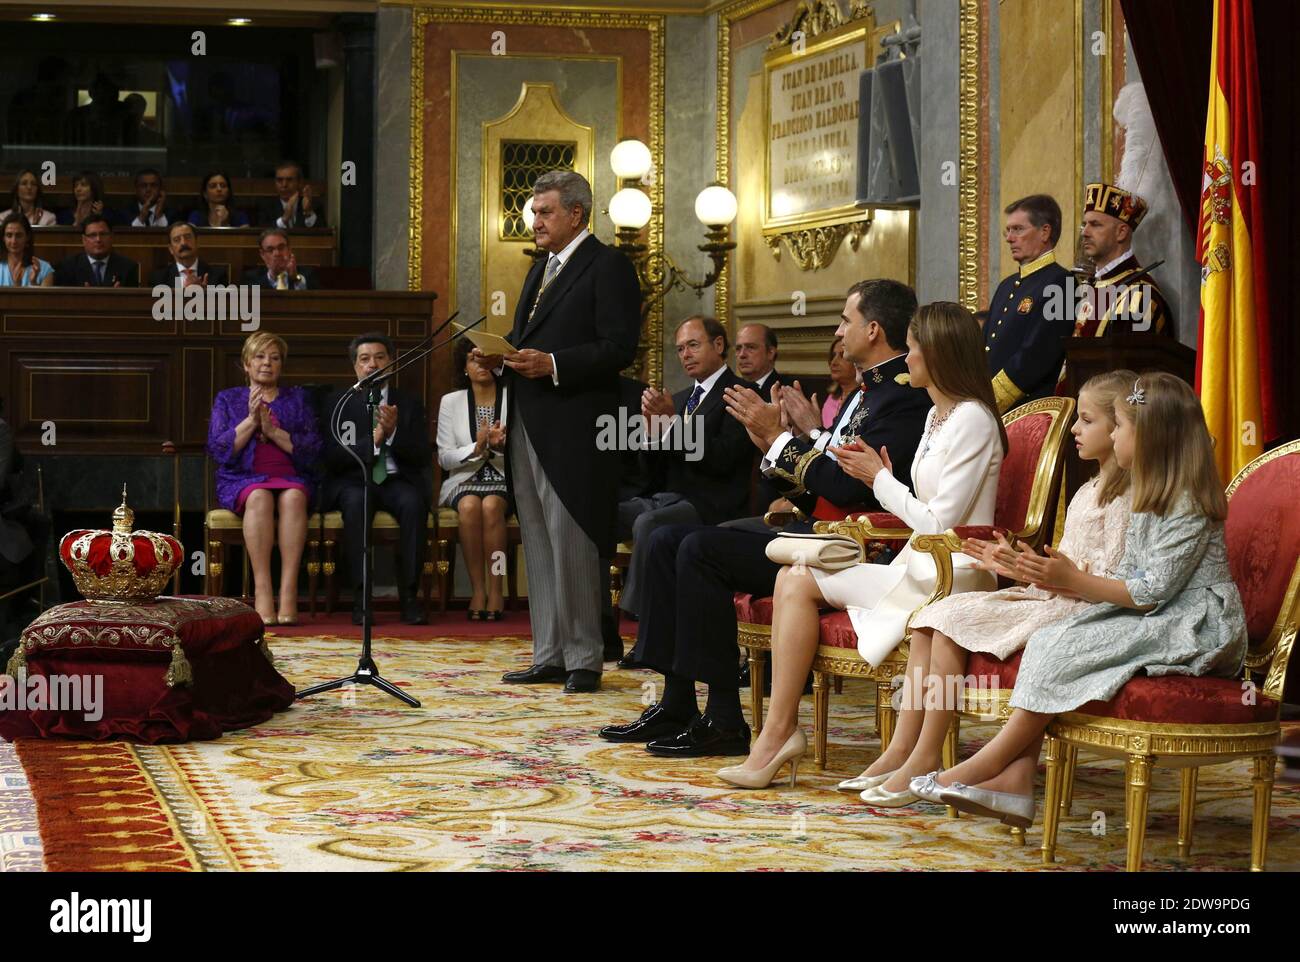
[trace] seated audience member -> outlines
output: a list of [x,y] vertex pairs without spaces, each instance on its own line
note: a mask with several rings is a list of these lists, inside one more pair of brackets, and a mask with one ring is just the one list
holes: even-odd
[[646,456],[651,464],[663,466],[663,490],[618,504],[618,538],[634,545],[620,607],[634,616],[640,612],[644,556],[652,531],[667,524],[715,524],[741,516],[746,511],[753,454],[742,426],[727,414],[722,392],[742,382],[726,365],[728,341],[725,329],[715,318],[694,316],[680,323],[676,335],[677,354],[683,368],[694,384],[672,396],[648,387],[642,397]]
[[[397,578],[402,622],[421,625],[427,622],[418,598],[431,494],[427,472],[431,470],[432,455],[425,412],[418,396],[402,393],[385,378],[373,420],[368,415],[364,392],[355,392],[348,398],[341,415],[346,437],[353,437],[352,455],[330,435],[326,441],[324,463],[327,473],[321,498],[325,510],[339,509],[343,516],[345,548],[353,587],[353,623],[363,623],[364,531],[378,509],[393,515],[399,526]],[[349,346],[349,356],[358,380],[387,365],[395,356],[394,344],[385,334],[367,333],[354,338]],[[358,456],[371,474],[370,518],[363,517],[364,486]],[[324,407],[325,417],[331,418],[345,391],[336,392]]]
[[265,200],[258,207],[258,223],[262,226],[286,229],[327,227],[323,211],[315,207],[311,187],[304,180],[301,165],[294,161],[283,161],[275,170],[276,197]]
[[50,264],[34,256],[34,231],[23,214],[11,212],[0,221],[0,235],[3,239],[5,258],[0,267],[0,287],[21,286],[52,286],[54,282],[54,271]]
[[850,397],[857,386],[857,372],[852,363],[845,358],[842,339],[837,337],[832,343],[828,356],[830,383],[826,393],[826,398],[821,408],[822,427],[828,429],[832,426],[846,398]]
[[198,257],[198,239],[194,227],[187,222],[176,222],[168,227],[168,243],[171,259],[169,264],[152,272],[149,281],[151,287],[161,284],[172,286],[178,277],[182,278],[183,286],[187,287],[197,284],[205,287],[209,284],[225,285],[228,279],[226,267],[210,265]]
[[[925,389],[934,404],[910,471],[915,495],[892,468],[890,451],[855,445],[835,450],[846,471],[871,485],[878,502],[918,534],[938,534],[958,525],[992,525],[1001,465],[1008,443],[984,366],[981,333],[971,313],[955,303],[937,302],[920,307],[907,333],[909,383],[913,389]],[[847,609],[863,659],[875,668],[902,642],[908,616],[932,593],[936,576],[935,564],[908,544],[888,565],[861,563],[833,572],[815,567],[784,567],[777,577],[772,616],[772,702],[764,728],[744,763],[719,771],[719,778],[742,787],[765,787],[786,762],[796,767],[807,743],[797,723],[799,700],[818,645],[820,611],[825,608]],[[996,576],[975,566],[972,558],[959,554],[953,558],[953,593],[996,588]],[[914,798],[908,791],[896,795],[891,788],[870,799],[873,805],[900,805]],[[911,680],[929,649],[913,644],[904,677]],[[910,695],[905,681],[904,700]]]
[[[659,486],[647,458],[647,452],[625,444],[619,452],[618,502],[622,502],[651,495]],[[613,563],[613,558],[602,558],[600,562],[601,580],[601,626],[605,661],[618,661],[620,668],[635,667],[624,660],[623,640],[620,631],[620,612],[615,608],[611,595],[610,569]],[[649,384],[620,374],[618,390],[620,418],[639,415],[642,397]]]
[[507,548],[506,520],[509,512],[505,466],[505,443],[506,391],[498,385],[493,371],[470,355],[474,345],[465,337],[459,341],[453,358],[461,389],[444,395],[439,405],[437,435],[438,458],[444,473],[439,504],[456,510],[458,517],[457,535],[471,583],[472,592],[468,614],[469,620],[502,620],[504,575],[490,573]]
[[[687,757],[748,752],[748,732],[740,705],[734,593],[771,596],[781,567],[765,555],[767,543],[783,532],[779,530],[681,525],[659,529],[650,537],[645,594],[636,645],[628,659],[664,674],[663,698],[630,724],[610,726],[599,732],[605,740],[646,743],[651,754]],[[819,414],[807,400],[792,408],[794,430],[783,430],[782,406],[744,388],[734,388],[725,396],[729,412],[743,425],[756,448],[767,453],[763,466],[781,493],[795,505],[802,520],[787,523],[786,533],[811,532],[811,518],[834,520],[851,512],[881,510],[869,484],[847,473],[834,451],[851,439],[873,448],[886,447],[899,472],[907,477],[931,405],[927,392],[911,389],[906,378],[906,332],[916,309],[915,294],[906,284],[876,278],[854,284],[847,293],[839,330],[847,358],[864,372],[861,389],[849,396],[830,432],[818,429]],[[696,681],[709,685],[708,704],[701,717],[694,698]]]
[[92,215],[82,223],[83,253],[70,256],[60,263],[55,272],[55,285],[60,286],[95,287],[139,287],[139,267],[135,261],[113,252],[113,229],[105,217]]
[[306,266],[298,267],[286,230],[279,228],[272,228],[263,231],[259,239],[259,252],[265,268],[249,268],[243,273],[242,283],[275,290],[303,290],[319,288],[319,281],[314,270]]
[[74,202],[73,206],[60,210],[57,215],[57,222],[61,225],[80,227],[89,216],[109,216],[104,203],[104,194],[102,182],[99,176],[93,172],[83,171],[74,176],[72,186]]
[[198,206],[190,214],[188,218],[189,223],[197,227],[249,227],[249,218],[243,211],[235,208],[236,203],[231,180],[225,172],[215,171],[205,175],[201,181]]
[[1136,674],[1239,677],[1247,647],[1246,615],[1231,575],[1224,537],[1227,502],[1215,466],[1212,443],[1199,401],[1189,385],[1171,374],[1143,374],[1115,408],[1114,456],[1131,474],[1132,508],[1121,560],[1115,574],[1084,571],[1072,558],[1053,550],[1045,556],[1022,554],[1016,566],[1017,579],[1088,603],[1083,609],[1034,632],[1027,642],[1010,700],[1013,712],[998,734],[975,754],[949,770],[911,782],[922,795],[969,813],[994,817],[1014,826],[1029,826],[1035,813],[1034,784],[1043,732],[1054,717],[1094,701],[1109,702]]
[[36,173],[30,169],[19,172],[15,179],[10,198],[10,208],[3,213],[21,213],[26,217],[29,224],[34,227],[42,227],[55,225],[57,221],[55,212],[47,208],[41,183]]
[[[304,389],[279,385],[288,348],[283,339],[263,330],[247,337],[240,356],[249,381],[248,386],[223,389],[214,400],[206,449],[216,466],[216,495],[219,506],[242,516],[244,540],[254,578],[256,609],[268,625],[297,623],[298,569],[305,544],[307,514],[313,486],[312,473],[322,447],[316,413]],[[271,575],[271,551],[277,542],[282,555],[278,615]]]
[[127,207],[121,214],[121,223],[132,227],[164,227],[177,218],[166,209],[166,195],[161,174],[156,170],[149,168],[137,171],[134,181],[136,196],[135,203]]
[[755,323],[745,325],[737,332],[735,345],[736,363],[736,372],[739,378],[754,384],[765,401],[771,400],[773,385],[790,383],[775,368],[778,352],[777,337],[770,327],[763,324]]

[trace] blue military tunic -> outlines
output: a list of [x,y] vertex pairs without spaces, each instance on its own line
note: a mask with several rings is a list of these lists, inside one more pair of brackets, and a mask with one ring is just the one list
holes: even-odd
[[[1072,311],[1062,309],[1070,292],[1067,286],[1068,271],[1056,262],[1054,251],[1049,251],[1034,260],[1021,265],[1019,271],[1003,279],[992,297],[984,330],[986,357],[999,410],[1003,413],[1022,403],[1054,394],[1065,354],[1064,339],[1073,333]],[[1050,302],[1055,309],[1044,312]]]

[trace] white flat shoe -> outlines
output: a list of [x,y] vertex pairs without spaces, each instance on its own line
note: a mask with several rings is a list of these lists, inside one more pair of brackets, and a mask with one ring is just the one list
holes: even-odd
[[889,779],[895,773],[891,771],[881,775],[868,775],[864,773],[858,776],[842,781],[837,786],[837,790],[844,791],[859,792],[877,787]]
[[904,807],[912,804],[919,799],[909,788],[898,792],[891,792],[879,786],[861,792],[860,797],[862,801],[874,807]]
[[912,778],[909,784],[909,790],[920,799],[935,803],[939,803],[939,793],[946,790],[947,786],[940,786],[937,782],[937,776],[944,770],[941,768],[925,775]]
[[941,804],[949,805],[962,812],[996,818],[1013,827],[1027,828],[1032,825],[1035,812],[1035,796],[983,790],[955,782],[950,786],[940,789],[939,800]]

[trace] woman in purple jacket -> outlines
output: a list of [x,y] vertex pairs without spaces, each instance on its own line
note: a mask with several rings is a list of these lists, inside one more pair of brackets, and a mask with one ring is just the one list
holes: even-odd
[[[249,386],[226,389],[215,397],[210,424],[207,449],[216,466],[216,490],[219,506],[242,515],[244,540],[254,577],[256,609],[268,626],[296,624],[298,570],[306,538],[307,509],[311,494],[313,470],[322,446],[316,415],[303,389],[277,385],[288,350],[284,339],[267,331],[252,334],[243,345],[241,359],[249,379]],[[280,596],[277,616],[271,573],[271,552],[278,536],[281,558]]]

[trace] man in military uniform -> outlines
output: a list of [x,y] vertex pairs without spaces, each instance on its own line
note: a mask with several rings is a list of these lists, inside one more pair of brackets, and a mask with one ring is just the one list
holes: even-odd
[[1138,196],[1111,184],[1093,183],[1086,188],[1081,239],[1083,252],[1095,266],[1090,292],[1079,300],[1073,334],[1083,337],[1145,332],[1174,333],[1173,318],[1166,299],[1146,268],[1140,265],[1131,250],[1133,233],[1147,212],[1147,204]]
[[[748,754],[750,735],[739,700],[737,625],[732,595],[738,592],[771,596],[780,567],[766,557],[766,544],[781,532],[773,529],[763,532],[735,528],[680,525],[655,530],[646,557],[646,592],[633,660],[666,676],[662,697],[634,722],[603,728],[599,735],[609,741],[645,743],[648,753],[672,758]],[[909,386],[906,363],[906,332],[917,306],[912,288],[891,280],[867,280],[850,287],[838,332],[843,338],[845,356],[863,371],[862,387],[846,400],[833,429],[821,432],[819,413],[801,396],[786,410],[793,428],[808,434],[802,438],[783,428],[780,404],[766,403],[753,390],[732,388],[725,393],[729,412],[743,424],[757,448],[765,453],[764,471],[806,516],[787,527],[786,531],[811,531],[811,518],[840,519],[852,511],[879,510],[870,486],[846,474],[828,449],[854,437],[874,449],[887,447],[895,476],[907,479],[930,405],[927,392]],[[708,703],[701,715],[694,694],[696,681],[709,685]]]
[[[1055,261],[1055,249],[1061,233],[1061,213],[1058,203],[1048,194],[1034,194],[1015,201],[1005,208],[1007,218],[1004,233],[1010,252],[1019,265],[1018,271],[1001,280],[992,297],[984,327],[986,357],[999,411],[1003,413],[1020,404],[1054,394],[1064,359],[1064,339],[1073,333],[1070,312],[1064,308],[1069,272]],[[1056,310],[1046,309],[1050,303]]]

